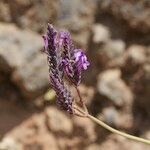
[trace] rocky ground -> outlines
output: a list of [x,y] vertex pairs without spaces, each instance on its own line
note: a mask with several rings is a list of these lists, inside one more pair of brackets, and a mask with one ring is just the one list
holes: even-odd
[[55,104],[54,92],[51,89],[48,93],[49,86],[48,69],[45,55],[41,52],[43,48],[43,42],[41,36],[44,32],[48,22],[52,23],[59,29],[65,29],[70,31],[76,46],[85,49],[91,64],[88,70],[84,73],[82,83],[80,87],[81,94],[87,105],[90,113],[106,122],[110,125],[118,129],[134,135],[150,139],[150,65],[150,0],[144,0],[119,1],[115,0],[86,0],[82,1],[78,0],[36,0],[16,0],[12,1],[1,0],[0,3],[0,150],[109,150],[135,150],[150,150],[149,146],[131,141],[119,136],[110,133],[104,129],[87,119],[69,115],[57,108]]

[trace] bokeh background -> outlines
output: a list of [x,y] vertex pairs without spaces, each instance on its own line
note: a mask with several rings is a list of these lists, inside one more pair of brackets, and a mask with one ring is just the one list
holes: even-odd
[[[80,90],[91,114],[101,119],[110,125],[118,129],[134,135],[150,139],[150,0],[0,0],[0,150],[97,150],[150,150],[149,146],[131,141],[119,136],[110,133],[89,120],[88,119],[71,116],[58,109],[55,104],[55,94],[50,88],[48,76],[48,68],[45,55],[41,51],[43,48],[43,40],[41,36],[46,31],[47,23],[52,23],[58,30],[62,29],[69,30],[75,43],[76,47],[84,49],[91,64],[89,68],[83,75]],[[73,93],[76,97],[74,90]]]

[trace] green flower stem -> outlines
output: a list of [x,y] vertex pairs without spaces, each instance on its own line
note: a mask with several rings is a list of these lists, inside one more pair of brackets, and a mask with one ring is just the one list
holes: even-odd
[[90,115],[86,106],[83,100],[82,99],[80,92],[77,86],[75,86],[75,88],[78,94],[80,101],[81,105],[82,103],[82,108],[84,109],[80,109],[80,107],[76,106],[78,105],[74,106],[74,109],[78,112],[79,112],[78,116],[85,117],[89,118],[91,120],[104,128],[109,131],[115,134],[117,134],[131,140],[138,142],[144,143],[150,145],[150,140],[149,140],[142,138],[131,135],[118,130],[114,128],[113,128],[105,123],[99,119],[95,118],[94,116]]
[[134,136],[120,131],[111,127],[102,121],[96,118],[89,114],[87,114],[87,117],[93,121],[101,126],[106,129],[113,133],[120,135],[127,138],[135,141],[140,142],[147,144],[149,144],[150,146],[150,140],[145,139]]
[[85,112],[78,107],[77,110],[81,110],[79,111],[86,116],[85,117],[89,118],[91,120],[101,126],[107,130],[111,132],[127,138],[132,140],[135,141],[143,143],[150,145],[150,140],[149,140],[142,138],[131,135],[120,131],[111,127],[102,121],[98,119],[86,112]]

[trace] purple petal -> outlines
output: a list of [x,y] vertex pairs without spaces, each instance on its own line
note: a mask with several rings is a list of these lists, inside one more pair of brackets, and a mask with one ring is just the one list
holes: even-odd
[[75,51],[74,58],[75,56],[75,60],[79,67],[81,67],[81,69],[86,70],[87,68],[90,64],[87,60],[87,58],[84,52],[80,49],[76,49]]

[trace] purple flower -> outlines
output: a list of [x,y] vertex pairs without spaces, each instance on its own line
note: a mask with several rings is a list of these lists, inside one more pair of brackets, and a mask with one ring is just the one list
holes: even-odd
[[52,87],[55,91],[57,96],[57,103],[62,109],[67,111],[72,114],[73,112],[72,104],[73,100],[73,99],[71,96],[71,95],[70,91],[69,91],[64,83],[63,78],[64,72],[62,64],[62,58],[61,54],[62,54],[60,47],[61,41],[57,32],[53,27],[51,24],[48,24],[47,32],[45,36],[43,36],[44,42],[44,46],[45,50],[44,51],[47,55],[48,62],[49,66],[49,74],[50,80]]
[[79,67],[81,71],[84,70],[86,70],[90,64],[88,61],[86,56],[84,52],[80,49],[75,49],[74,58],[75,56],[75,62],[77,63],[78,67],[78,69]]
[[55,91],[57,96],[57,104],[63,109],[67,111],[71,114],[73,113],[73,106],[72,108],[73,103],[73,99],[70,92],[64,82],[64,75],[66,75],[71,82],[72,83],[76,86],[80,85],[81,78],[81,74],[83,70],[86,70],[89,65],[89,63],[85,54],[81,49],[75,49],[69,32],[57,32],[50,23],[49,25],[48,23],[47,31],[46,35],[43,36],[44,42],[44,51],[47,55],[48,62],[49,68],[49,74],[50,80],[52,87]]
[[89,65],[89,63],[86,56],[83,51],[84,50],[79,49],[75,49],[72,41],[71,36],[69,32],[61,32],[61,38],[63,42],[64,52],[63,52],[64,54],[63,59],[63,63],[65,70],[65,72],[68,77],[74,84],[74,85],[78,86],[80,84],[81,80],[81,74],[83,70],[86,70]]

